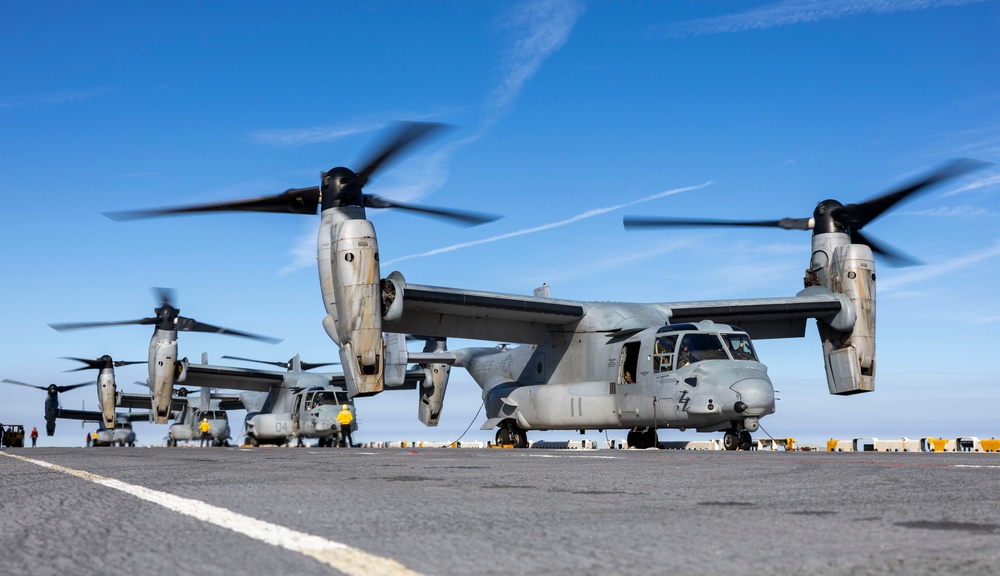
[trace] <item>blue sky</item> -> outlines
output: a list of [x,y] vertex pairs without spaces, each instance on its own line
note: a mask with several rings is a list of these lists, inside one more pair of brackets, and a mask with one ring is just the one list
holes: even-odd
[[[5,202],[0,229],[5,264],[0,289],[0,377],[44,385],[86,381],[65,356],[145,359],[151,330],[141,325],[58,333],[48,323],[131,319],[152,315],[154,286],[174,287],[182,314],[202,321],[285,339],[276,346],[224,336],[182,333],[180,354],[219,362],[223,354],[282,361],[297,353],[312,363],[338,358],[320,323],[324,315],[315,266],[316,217],[268,214],[215,215],[118,223],[101,212],[236,199],[317,184],[320,171],[361,162],[392,120],[422,120],[449,123],[451,130],[377,176],[366,190],[387,198],[505,215],[487,226],[463,228],[391,210],[369,212],[379,232],[384,275],[397,269],[411,282],[527,294],[546,281],[557,298],[651,302],[792,295],[800,289],[810,250],[808,233],[779,230],[694,230],[625,232],[623,215],[770,219],[808,216],[819,200],[863,201],[958,156],[1000,162],[999,2],[834,0],[821,2],[435,2],[2,3],[0,11],[0,181]],[[1000,382],[989,347],[1000,322],[994,303],[1000,257],[1000,169],[991,167],[927,192],[865,228],[866,233],[924,261],[923,267],[893,268],[879,261],[876,392],[842,399],[828,395],[818,338],[810,325],[805,338],[757,343],[779,396],[776,413],[761,422],[768,434],[818,443],[832,437],[994,436],[999,433]],[[467,440],[491,440],[494,433],[480,431],[479,389],[462,369],[454,370],[440,427],[429,430],[417,421],[417,395],[400,391],[358,401],[360,440],[455,440],[472,423]],[[42,426],[43,392],[4,386],[0,422]],[[81,425],[63,420],[49,444],[82,445]],[[96,393],[87,388],[62,395],[66,407],[96,406]],[[159,444],[167,428],[138,425],[139,442]],[[145,378],[144,365],[118,369],[119,385]],[[671,431],[663,439],[712,437]],[[532,437],[577,438],[563,432]]]

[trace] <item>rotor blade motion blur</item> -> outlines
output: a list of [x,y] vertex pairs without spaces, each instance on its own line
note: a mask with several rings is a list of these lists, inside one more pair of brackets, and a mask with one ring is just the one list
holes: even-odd
[[666,218],[625,216],[623,222],[625,229],[681,227],[772,227],[799,230],[812,230],[814,235],[832,233],[847,233],[852,243],[865,245],[892,265],[901,266],[916,264],[916,260],[861,232],[862,228],[902,202],[934,185],[986,166],[991,163],[968,159],[956,159],[910,183],[861,203],[845,205],[836,200],[828,199],[818,203],[811,218],[783,218],[779,220],[734,220]]

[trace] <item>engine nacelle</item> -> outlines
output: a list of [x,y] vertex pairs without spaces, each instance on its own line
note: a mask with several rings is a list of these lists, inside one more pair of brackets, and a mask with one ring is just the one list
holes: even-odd
[[176,331],[157,329],[151,340],[149,352],[149,375],[147,383],[150,388],[154,422],[158,424],[166,424],[170,416],[174,380],[181,371],[177,371],[177,340]]
[[373,225],[365,219],[353,219],[346,212],[339,214],[335,211],[324,211],[320,234],[320,244],[318,253],[320,280],[328,316],[323,326],[339,345],[342,364],[350,396],[378,394],[383,388],[384,346],[381,332],[382,300],[377,241]]
[[116,415],[115,410],[116,406],[117,394],[115,377],[113,367],[111,368],[102,368],[99,373],[98,378],[98,397],[105,428],[113,428],[115,425]]
[[871,249],[865,245],[845,243],[838,241],[847,238],[846,234],[831,234],[814,235],[814,251],[811,278],[833,292],[846,295],[852,306],[856,317],[852,328],[846,331],[819,319],[817,323],[822,342],[829,389],[831,394],[846,395],[874,391],[875,361],[875,266]]
[[46,432],[48,436],[53,436],[56,429],[56,422],[59,410],[58,392],[54,390],[54,386],[50,386],[49,394],[44,405],[44,410],[46,425]]
[[[451,366],[443,363],[422,364],[425,374],[422,384],[418,389],[419,393],[418,416],[419,420],[427,426],[437,426],[439,421],[449,379]],[[446,340],[429,339],[425,345],[424,352],[431,353],[447,351]]]

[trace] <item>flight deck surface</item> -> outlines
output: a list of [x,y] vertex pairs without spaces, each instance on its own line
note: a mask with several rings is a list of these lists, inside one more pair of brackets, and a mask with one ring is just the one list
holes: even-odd
[[716,452],[647,450],[324,449],[160,448],[41,448],[4,450],[0,457],[2,530],[0,572],[12,574],[291,574],[437,574],[441,575],[578,574],[766,575],[771,574],[994,574],[1000,572],[1000,454],[938,453]]

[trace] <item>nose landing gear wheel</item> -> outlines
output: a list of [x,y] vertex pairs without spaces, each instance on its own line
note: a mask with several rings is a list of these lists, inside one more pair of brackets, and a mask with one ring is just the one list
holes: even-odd
[[753,443],[751,435],[746,429],[733,429],[727,431],[723,438],[723,447],[727,450],[742,450],[746,451],[751,449]]

